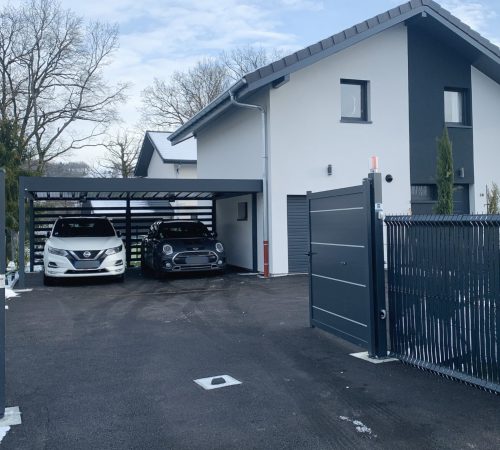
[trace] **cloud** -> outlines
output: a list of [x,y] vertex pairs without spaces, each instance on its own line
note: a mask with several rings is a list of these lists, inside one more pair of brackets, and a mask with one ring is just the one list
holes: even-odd
[[442,6],[447,9],[453,14],[476,31],[481,32],[487,29],[489,22],[497,17],[497,13],[485,4],[477,1],[457,0],[448,0],[442,3]]

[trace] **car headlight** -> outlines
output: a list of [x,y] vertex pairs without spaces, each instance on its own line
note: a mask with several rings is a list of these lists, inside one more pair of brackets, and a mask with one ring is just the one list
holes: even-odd
[[122,251],[123,247],[123,245],[119,245],[119,246],[112,248],[107,249],[105,252],[105,253],[107,256],[111,255],[116,254]]
[[49,253],[60,256],[65,256],[68,254],[66,250],[56,248],[48,246],[48,248],[47,248]]
[[167,255],[171,255],[173,252],[173,247],[171,245],[167,244],[166,244],[164,245],[163,246],[163,252]]
[[215,244],[215,248],[217,252],[222,253],[224,251],[224,247],[223,247],[222,243],[218,242]]

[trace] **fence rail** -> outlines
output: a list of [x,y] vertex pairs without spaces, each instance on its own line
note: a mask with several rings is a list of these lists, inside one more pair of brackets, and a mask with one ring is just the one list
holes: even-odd
[[386,219],[387,237],[389,313],[392,354],[405,361],[500,393],[500,216],[391,216]]

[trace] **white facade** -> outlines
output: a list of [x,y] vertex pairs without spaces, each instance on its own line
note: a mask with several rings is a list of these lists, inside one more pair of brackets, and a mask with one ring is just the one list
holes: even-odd
[[[227,263],[234,266],[251,269],[253,265],[253,261],[252,222],[252,195],[243,196],[230,198],[216,201],[216,220],[218,237],[224,244],[226,253]],[[238,213],[238,205],[241,201],[247,203],[248,209],[248,215],[247,220],[241,221],[237,221]]]
[[154,151],[148,168],[148,178],[197,178],[197,167],[196,163],[187,164],[165,163],[160,156],[157,151]]
[[486,184],[491,188],[492,182],[496,182],[500,187],[500,123],[499,119],[500,99],[500,85],[476,69],[472,67],[472,106],[474,130],[474,172],[475,183],[471,193],[471,210],[476,213],[486,213]]
[[[379,156],[381,172],[393,175],[394,181],[389,184],[384,181],[383,190],[385,210],[393,212],[405,212],[409,210],[411,197],[410,182],[408,79],[408,59],[406,26],[397,26],[292,74],[289,82],[278,89],[271,89],[270,142],[270,158],[271,262],[271,273],[288,273],[287,210],[287,195],[303,195],[308,191],[315,192],[360,184],[369,171],[369,160],[372,155]],[[341,123],[340,79],[369,80],[369,124]],[[333,175],[327,176],[327,167],[331,163],[333,168]]]
[[[287,195],[305,195],[307,191],[319,191],[359,184],[369,171],[369,158],[373,155],[379,156],[383,173],[393,174],[394,182],[384,185],[385,207],[391,211],[408,211],[410,206],[408,72],[407,38],[405,26],[399,26],[291,74],[288,83],[244,102],[264,105],[268,111],[269,193],[270,229],[270,272],[275,274],[288,272]],[[258,111],[234,108],[198,132],[198,177],[203,178],[221,178],[262,179],[262,151],[261,118]],[[366,80],[370,83],[370,124],[340,123],[340,82],[342,78]],[[236,200],[217,205],[218,216],[225,217],[222,221],[224,230],[220,231],[221,239],[231,230],[235,231],[235,242],[246,242],[252,235],[243,238],[242,224],[231,221]],[[258,229],[259,270],[263,270],[262,257],[262,212],[259,206]],[[333,165],[333,176],[327,176],[327,164]],[[247,264],[243,265],[246,254],[237,265],[252,268]],[[221,219],[217,228],[221,230]]]

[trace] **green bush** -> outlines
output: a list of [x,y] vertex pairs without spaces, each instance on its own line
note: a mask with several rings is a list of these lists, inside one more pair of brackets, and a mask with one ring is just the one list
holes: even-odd
[[452,149],[452,143],[450,140],[447,128],[445,126],[442,136],[438,140],[437,166],[436,181],[437,182],[438,198],[435,208],[435,213],[440,214],[453,214],[453,200],[454,178],[454,173]]

